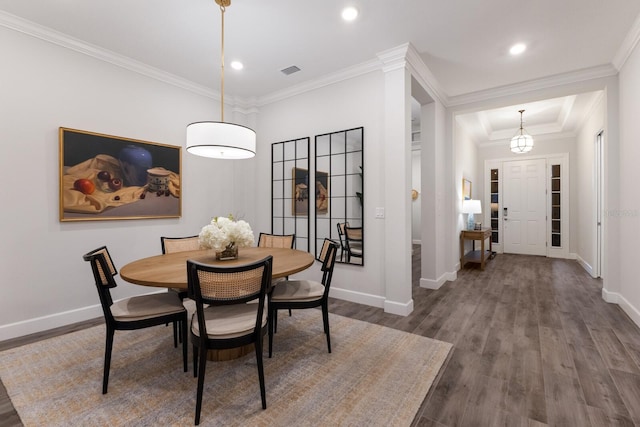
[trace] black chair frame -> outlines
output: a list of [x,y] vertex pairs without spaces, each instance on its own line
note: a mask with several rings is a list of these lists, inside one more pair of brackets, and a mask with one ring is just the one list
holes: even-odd
[[[105,319],[106,331],[106,338],[102,394],[107,393],[114,336],[116,330],[135,330],[170,323],[174,323],[174,329],[179,324],[183,334],[186,335],[187,329],[187,311],[155,316],[139,320],[121,321],[115,319],[112,314],[110,308],[113,303],[110,289],[117,287],[114,277],[118,273],[112,261],[108,263],[103,252],[109,253],[105,245],[99,248],[84,255],[83,260],[90,262]],[[182,343],[184,372],[187,372],[187,345],[186,340]],[[174,333],[174,347],[177,347],[176,335]]]
[[[272,268],[272,256],[268,256],[262,260],[249,264],[233,267],[223,267],[204,264],[191,260],[187,260],[187,268],[189,292],[189,297],[195,301],[199,328],[199,335],[195,334],[190,327],[190,334],[193,350],[194,377],[198,378],[195,424],[199,425],[202,402],[207,356],[208,350],[219,350],[239,347],[254,343],[255,347],[261,394],[262,408],[266,410],[266,394],[264,380],[263,357],[263,338],[267,333],[268,327],[262,327],[263,312],[265,308],[266,292],[270,285]],[[206,331],[206,324],[204,314],[205,304],[212,306],[247,303],[258,298],[256,323],[252,332],[238,337],[221,339],[209,338]],[[235,298],[231,300],[205,298],[202,294],[198,275],[198,271],[207,271],[217,273],[232,273],[252,270],[264,266],[260,291],[257,293]]]
[[323,323],[324,331],[327,341],[328,352],[331,353],[331,347],[328,312],[328,300],[331,282],[337,251],[339,244],[332,240],[325,238],[325,244],[329,245],[328,250],[323,259],[317,258],[318,261],[322,262],[321,270],[323,274],[321,282],[324,286],[324,292],[321,298],[309,301],[275,301],[269,296],[268,306],[269,312],[269,357],[272,357],[273,340],[273,336],[277,331],[277,311],[283,309],[305,309],[318,307],[322,308]]

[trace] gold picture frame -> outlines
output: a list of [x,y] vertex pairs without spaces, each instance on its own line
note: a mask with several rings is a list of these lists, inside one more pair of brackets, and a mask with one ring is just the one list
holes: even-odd
[[59,127],[59,218],[60,222],[73,221],[176,218],[181,216],[181,147],[79,130]]
[[464,178],[462,180],[462,194],[463,200],[470,200],[472,196],[472,185],[471,181]]

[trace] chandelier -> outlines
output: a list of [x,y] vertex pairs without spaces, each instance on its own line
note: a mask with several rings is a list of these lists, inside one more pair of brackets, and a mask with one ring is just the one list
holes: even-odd
[[524,130],[523,125],[523,120],[522,115],[525,110],[519,110],[521,117],[520,129],[516,135],[511,139],[510,146],[511,151],[518,154],[525,153],[531,151],[534,145],[533,138]]
[[192,123],[187,126],[186,145],[186,150],[193,154],[206,157],[224,159],[244,159],[254,157],[256,152],[256,132],[247,127],[224,121],[224,13],[232,0],[214,0],[220,6],[221,14],[221,92],[221,121],[204,121]]

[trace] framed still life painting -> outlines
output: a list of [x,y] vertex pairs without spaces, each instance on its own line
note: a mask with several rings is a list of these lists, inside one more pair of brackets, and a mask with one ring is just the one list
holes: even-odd
[[59,134],[60,221],[114,220],[119,219],[173,218],[181,216],[181,147],[60,127]]

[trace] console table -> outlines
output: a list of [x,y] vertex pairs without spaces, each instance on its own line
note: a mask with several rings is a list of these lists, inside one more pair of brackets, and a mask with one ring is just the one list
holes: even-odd
[[[492,255],[492,238],[491,240],[492,230],[489,228],[479,230],[462,230],[460,236],[460,268],[463,268],[467,262],[480,264],[481,270],[484,270],[485,262]],[[465,254],[464,251],[464,244],[465,240],[473,240],[473,250]],[[475,241],[477,240],[481,241],[481,246],[480,250],[475,250]],[[489,250],[485,250],[485,240],[489,238]]]

